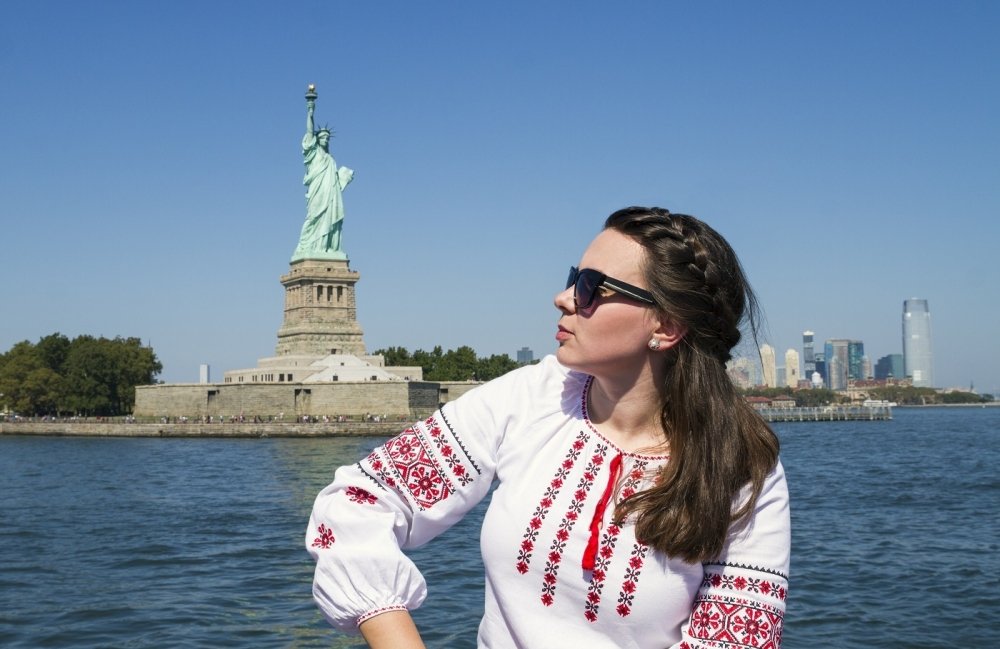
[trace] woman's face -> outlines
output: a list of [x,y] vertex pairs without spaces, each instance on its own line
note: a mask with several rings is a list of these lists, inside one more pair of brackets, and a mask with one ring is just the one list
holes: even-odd
[[[659,324],[656,313],[645,304],[616,293],[598,292],[593,304],[582,312],[577,311],[574,302],[574,288],[571,286],[555,296],[555,305],[561,311],[556,338],[559,344],[557,358],[564,366],[605,379],[632,377],[649,359],[648,343]],[[614,230],[604,230],[592,241],[579,262],[579,269],[594,269],[608,276],[641,288],[648,288],[640,268],[646,253],[638,242]]]

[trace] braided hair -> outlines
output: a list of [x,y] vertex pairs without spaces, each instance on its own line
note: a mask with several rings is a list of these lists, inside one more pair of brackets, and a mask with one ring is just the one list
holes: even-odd
[[[634,515],[637,538],[667,555],[693,562],[714,560],[721,552],[731,525],[745,523],[753,512],[766,476],[776,463],[780,444],[770,427],[747,403],[727,375],[726,364],[741,338],[741,326],[745,323],[756,340],[758,305],[735,252],[721,235],[699,219],[660,208],[630,207],[611,214],[604,227],[620,232],[642,245],[646,254],[641,268],[657,309],[664,318],[687,328],[681,342],[666,351],[667,375],[659,389],[662,401],[660,420],[670,448],[670,461],[665,465],[655,486],[621,502],[615,512],[619,522]],[[741,491],[749,484],[749,497],[739,502]]]

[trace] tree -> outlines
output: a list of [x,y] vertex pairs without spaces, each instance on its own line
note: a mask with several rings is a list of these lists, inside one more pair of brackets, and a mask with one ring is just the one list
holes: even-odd
[[416,365],[409,351],[404,347],[390,347],[386,349],[381,349],[374,352],[375,355],[382,355],[387,366],[412,366]]
[[0,357],[0,393],[6,406],[16,412],[27,415],[40,415],[74,413],[90,415],[124,415],[133,410],[135,385],[152,384],[162,368],[152,349],[143,346],[139,338],[116,338],[112,340],[85,335],[71,340],[60,334],[56,333],[42,338],[36,346],[26,341],[17,344]]
[[989,402],[992,399],[987,399],[980,395],[970,392],[956,391],[948,392],[941,395],[941,402],[947,404],[970,404]]
[[0,394],[4,395],[3,399],[7,408],[16,413],[27,415],[36,415],[36,408],[32,397],[33,389],[29,388],[28,376],[44,367],[33,345],[28,341],[20,341],[4,354],[0,363]]
[[454,350],[450,350],[442,355],[440,362],[434,369],[433,375],[426,376],[430,380],[457,381],[474,380],[478,362],[475,352],[471,347],[462,346]]
[[483,381],[489,381],[502,375],[519,367],[518,363],[509,356],[505,354],[501,354],[479,359],[476,372],[476,379]]
[[57,374],[61,374],[71,346],[71,341],[65,336],[57,332],[40,339],[34,349],[45,366]]
[[516,362],[505,354],[479,358],[471,347],[465,346],[444,352],[441,346],[437,346],[430,352],[419,349],[410,354],[406,348],[392,347],[376,350],[375,354],[384,356],[387,366],[420,366],[423,371],[423,377],[429,381],[462,381],[467,380],[488,381],[519,367]]

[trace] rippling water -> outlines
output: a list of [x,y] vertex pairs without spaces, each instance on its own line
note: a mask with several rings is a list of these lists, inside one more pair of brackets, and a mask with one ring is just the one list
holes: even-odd
[[[303,548],[304,527],[313,498],[339,464],[352,462],[382,440],[371,438],[305,439],[97,439],[0,436],[0,647],[360,647],[358,639],[331,632],[314,607],[310,595],[312,565]],[[1000,626],[997,500],[1000,495],[1000,409],[897,409],[894,421],[778,424],[792,497],[793,527],[792,577],[784,644],[785,648],[994,646],[994,629]],[[413,555],[431,585],[428,603],[414,615],[429,647],[474,647],[482,600],[482,569],[477,552],[482,506],[444,536]]]

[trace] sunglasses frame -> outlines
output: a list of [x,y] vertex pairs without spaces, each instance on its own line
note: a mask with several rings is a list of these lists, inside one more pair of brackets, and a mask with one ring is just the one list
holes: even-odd
[[[656,305],[652,294],[648,291],[617,279],[608,276],[596,270],[587,268],[581,269],[571,266],[566,288],[574,287],[574,300],[577,310],[582,310],[590,308],[596,300],[598,295],[598,289],[603,288],[613,291],[633,300],[652,305]],[[593,284],[594,289],[586,304],[580,304],[578,297],[578,287],[580,278],[586,275],[595,279]]]

